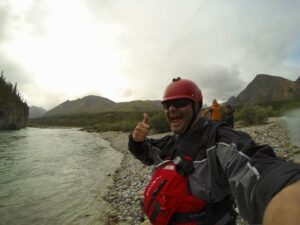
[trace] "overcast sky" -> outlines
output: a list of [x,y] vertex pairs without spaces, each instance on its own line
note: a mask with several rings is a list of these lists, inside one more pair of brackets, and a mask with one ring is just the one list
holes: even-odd
[[228,0],[224,1],[216,0],[0,0],[0,68],[9,82],[18,84],[18,90],[30,106],[39,106],[48,110],[67,100],[73,100],[92,94],[108,98],[116,102],[139,100],[160,100],[165,87],[173,77],[180,77],[194,80],[202,90],[205,103],[210,104],[213,98],[223,101],[234,95],[238,95],[257,74],[268,74],[282,77],[295,81],[300,75],[300,0],[294,0]]

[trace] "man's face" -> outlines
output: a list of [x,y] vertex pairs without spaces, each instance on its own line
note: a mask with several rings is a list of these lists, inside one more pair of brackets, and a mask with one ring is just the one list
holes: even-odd
[[163,102],[163,107],[164,105],[166,119],[169,125],[172,132],[176,134],[182,134],[185,132],[193,118],[193,106],[191,100],[185,99],[178,99],[174,100],[170,100],[165,102]]

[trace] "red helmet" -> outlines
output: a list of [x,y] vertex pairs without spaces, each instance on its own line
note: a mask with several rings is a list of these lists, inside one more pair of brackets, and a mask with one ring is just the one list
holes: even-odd
[[186,79],[177,78],[172,80],[174,81],[168,85],[165,90],[164,93],[162,102],[170,100],[185,98],[190,99],[195,102],[198,103],[202,103],[202,99],[203,99],[201,91],[195,83],[191,81]]

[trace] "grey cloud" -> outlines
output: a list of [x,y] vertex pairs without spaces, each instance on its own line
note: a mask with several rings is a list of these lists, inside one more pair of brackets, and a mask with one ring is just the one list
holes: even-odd
[[[3,73],[7,81],[13,84],[13,85],[17,84],[17,89],[19,93],[27,103],[29,103],[31,95],[28,94],[32,91],[30,90],[36,90],[37,88],[34,83],[30,77],[30,73],[25,70],[22,66],[17,64],[12,61],[6,60],[5,56],[2,54],[0,54],[0,59],[1,57],[2,61],[0,65],[0,70],[4,72]],[[37,96],[35,95],[34,95],[32,96]]]
[[13,84],[17,84],[18,91],[23,98],[30,106],[34,105],[48,109],[57,105],[59,101],[64,101],[65,97],[63,93],[57,93],[48,91],[37,85],[31,75],[29,71],[28,71],[20,65],[11,59],[7,58],[4,54],[0,53],[0,57],[2,60],[0,66],[0,71],[3,71],[4,77],[5,75],[6,80]]
[[[236,95],[259,73],[278,74],[285,77],[290,76],[295,80],[299,75],[299,65],[295,64],[291,67],[284,63],[295,47],[299,46],[300,34],[298,27],[300,27],[300,18],[299,14],[300,2],[276,0],[271,2],[258,0],[221,3],[217,1],[205,1],[191,0],[187,2],[170,0],[162,1],[156,0],[150,1],[128,0],[86,0],[85,3],[95,20],[109,24],[114,40],[121,56],[129,60],[125,67],[117,70],[137,86],[120,93],[129,100],[144,99],[160,99],[164,88],[173,77],[180,76],[192,79],[202,88],[205,102],[210,103],[213,98],[225,100],[231,96]],[[43,6],[43,1],[35,0],[25,16],[25,22],[34,28],[33,35],[44,35],[43,25],[44,19],[48,12]],[[8,24],[10,18],[7,14],[7,8],[0,8],[0,26]],[[8,34],[0,29],[0,39]]]
[[8,20],[9,8],[8,4],[5,2],[4,2],[0,4],[0,28],[1,26],[0,33],[0,40],[1,42],[5,40],[7,36],[7,24]]
[[224,66],[214,64],[216,65],[211,65],[201,66],[191,65],[185,70],[186,78],[193,80],[201,89],[203,93],[204,98],[204,102],[209,103],[215,98],[220,100],[225,101],[232,96],[236,96],[243,88],[245,84],[243,80],[242,80],[240,76],[240,72],[235,66],[229,67]]
[[131,97],[133,94],[131,89],[127,89],[121,93],[121,96],[126,99],[127,98],[131,98]]
[[[146,17],[152,13],[155,19],[149,20],[144,17],[134,23],[130,17],[121,21],[130,30],[136,30],[140,32],[129,35],[126,40],[127,48],[136,60],[137,68],[143,69],[148,68],[145,74],[159,74],[163,76],[167,70],[170,74],[188,74],[191,69],[198,68],[190,73],[208,74],[199,82],[204,84],[209,96],[213,96],[224,99],[238,93],[245,86],[245,82],[250,82],[256,74],[263,73],[276,74],[282,71],[284,76],[296,76],[297,69],[284,66],[283,61],[287,59],[295,42],[299,45],[299,31],[296,27],[300,27],[299,4],[295,1],[290,1],[286,4],[276,0],[272,4],[255,1],[224,5],[213,1],[213,3],[204,3],[198,7],[188,9],[183,16],[178,7],[166,15],[159,12],[167,5],[162,4],[161,8],[155,11],[150,7],[147,12],[142,10],[134,16],[138,20],[137,16],[144,13]],[[208,64],[216,64],[203,70],[201,67]],[[237,65],[239,69],[235,71],[231,69],[231,65]],[[218,66],[219,63],[227,66]]]
[[33,35],[37,35],[38,36],[43,35],[45,34],[44,25],[44,21],[47,16],[49,13],[48,9],[44,7],[44,1],[42,0],[33,0],[31,6],[25,15],[25,23],[26,23],[30,24],[33,28]]
[[[48,92],[44,90],[42,90],[38,88],[39,89],[29,89],[27,93],[31,96],[35,96],[34,101],[30,101],[27,103],[31,106],[43,107],[45,110],[49,110],[64,102],[68,99],[64,94],[65,93]],[[75,99],[71,99],[69,100],[73,100]]]
[[4,75],[7,79],[10,82],[14,84],[15,83],[16,83],[20,86],[25,86],[31,83],[30,73],[25,70],[22,66],[16,63],[12,60],[7,58],[3,53],[0,53],[1,62],[0,67],[1,72],[3,70]]
[[22,29],[28,25],[30,25],[30,30],[31,28],[32,35],[43,35],[44,33],[43,25],[44,20],[48,13],[48,10],[44,6],[44,0],[32,0],[30,7],[25,11],[18,14],[14,14],[9,4],[9,0],[1,0],[0,9],[0,39],[4,40],[10,38],[12,30],[10,29]]

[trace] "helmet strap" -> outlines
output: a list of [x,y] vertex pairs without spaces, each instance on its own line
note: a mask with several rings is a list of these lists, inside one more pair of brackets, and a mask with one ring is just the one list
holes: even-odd
[[191,120],[186,130],[187,131],[189,130],[197,118],[202,105],[202,104],[194,102],[192,103],[193,105],[193,115]]

